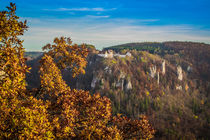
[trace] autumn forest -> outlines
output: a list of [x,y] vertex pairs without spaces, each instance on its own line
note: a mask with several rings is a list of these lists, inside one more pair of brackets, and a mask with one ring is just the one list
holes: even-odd
[[43,45],[41,52],[26,52],[23,44],[24,40],[22,38],[30,27],[27,22],[18,16],[16,12],[16,4],[12,3],[3,10],[0,10],[0,139],[35,139],[39,140],[46,139],[70,139],[87,140],[136,139],[185,139],[189,140],[210,138],[210,70],[210,44],[179,41],[130,43],[103,48],[103,50],[98,50],[94,45],[88,44],[75,44],[71,38],[62,36],[60,37],[55,36],[51,43]]

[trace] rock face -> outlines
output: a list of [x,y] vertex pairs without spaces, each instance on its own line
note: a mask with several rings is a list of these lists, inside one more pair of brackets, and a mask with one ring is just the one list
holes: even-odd
[[129,79],[126,85],[126,89],[127,91],[132,89],[132,85],[130,80]]
[[126,75],[124,74],[126,73],[120,72],[120,74],[119,78],[120,78],[124,79]]
[[124,81],[126,80],[122,79],[121,80],[121,89],[123,92],[124,88]]
[[104,89],[104,85],[105,81],[103,78],[100,80],[100,88],[103,89]]
[[112,72],[111,68],[107,66],[104,68],[104,70],[105,72],[111,74]]
[[188,72],[192,72],[192,67],[190,66],[188,66],[187,69]]
[[92,63],[92,61],[89,61],[88,65],[89,63],[89,67]]
[[119,76],[121,83],[121,90],[124,90],[124,86],[125,78],[126,75],[122,72],[120,72],[120,76]]
[[91,88],[93,88],[94,89],[98,80],[99,79],[95,76],[94,75],[91,83]]
[[120,88],[121,91],[128,91],[132,89],[133,89],[132,82],[131,84],[131,79],[127,77],[127,79],[125,73],[121,72],[120,73],[120,74],[117,81],[116,78],[113,83],[111,85],[116,88]]
[[[90,67],[95,67],[92,71],[96,71],[92,73],[93,77],[88,77],[89,79],[89,84],[88,88],[100,90],[103,92],[106,92],[102,90],[104,90],[111,89],[114,91],[118,92],[122,91],[126,92],[133,91],[131,90],[137,91],[136,88],[140,89],[139,86],[141,84],[142,88],[146,82],[147,85],[152,84],[153,88],[160,88],[164,89],[168,86],[166,90],[171,90],[169,89],[171,86],[171,89],[184,90],[185,86],[181,85],[185,83],[179,81],[183,81],[184,77],[184,72],[181,66],[182,65],[175,65],[175,66],[172,64],[166,59],[159,57],[155,59],[149,55],[149,59],[145,62],[139,61],[136,60],[138,59],[125,59],[128,64],[120,63],[114,63],[114,65],[107,65],[110,63],[104,63],[106,62],[110,62],[114,61],[110,59],[104,60],[106,59],[99,59],[99,61],[91,60],[93,64],[91,64],[92,66]],[[109,53],[110,54],[116,59],[113,60],[118,62],[118,57],[114,56],[118,54],[112,54],[112,51],[109,51],[105,52],[104,50],[104,56],[108,58]],[[132,69],[136,66],[133,62],[137,61],[141,67],[137,69],[139,70]],[[125,54],[130,57],[135,58],[137,54],[133,53],[132,52],[133,56],[132,57],[130,53]],[[135,77],[138,76],[135,72],[138,72],[140,71],[142,75],[142,77],[138,78]],[[174,83],[170,83],[169,87],[167,81],[168,80],[174,80]],[[96,67],[98,66],[99,63],[101,67]],[[93,57],[96,58],[100,58],[98,57]],[[166,66],[166,62],[167,64],[167,69]],[[145,57],[147,56],[146,54]],[[172,75],[171,77],[169,76]]]
[[117,88],[121,88],[122,92],[124,88],[124,81],[126,80],[122,79],[119,79],[121,80],[118,80],[116,84],[114,83],[113,85]]
[[176,90],[182,90],[182,86],[178,85],[177,87],[176,85]]
[[153,79],[154,78],[157,71],[156,66],[152,66],[154,67],[150,67],[150,75]]
[[124,78],[119,79],[117,82],[115,82],[111,85],[117,88],[120,88],[122,92],[123,91],[128,91],[132,89],[132,85],[131,80],[127,80]]
[[119,79],[116,84],[115,81],[113,85],[118,88],[119,87],[121,86],[121,83]]
[[166,71],[165,66],[165,60],[163,60],[162,65],[162,74],[164,75]]
[[177,75],[179,80],[182,81],[183,79],[183,75],[181,66],[178,66],[177,69]]

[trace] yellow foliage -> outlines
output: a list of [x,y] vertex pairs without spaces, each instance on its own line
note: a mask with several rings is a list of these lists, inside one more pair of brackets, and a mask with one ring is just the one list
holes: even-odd
[[196,119],[198,119],[198,116],[196,115],[193,117]]
[[61,37],[59,40],[59,38],[55,38],[54,41],[54,45],[48,44],[42,48],[44,49],[42,50],[48,50],[47,55],[51,56],[52,58],[56,60],[57,61],[55,61],[58,67],[62,69],[69,68],[72,70],[73,76],[74,77],[79,74],[81,73],[84,74],[85,72],[84,68],[85,68],[87,63],[86,59],[88,52],[88,51],[84,44],[82,46],[78,46],[77,44],[72,45],[72,42],[70,38]]
[[149,139],[153,138],[154,130],[148,122],[147,118],[143,116],[140,120],[131,120],[125,117],[117,116],[113,118],[111,112],[111,101],[106,97],[101,97],[98,93],[91,96],[89,92],[81,90],[70,89],[62,78],[61,69],[70,68],[73,73],[73,77],[81,73],[85,73],[87,50],[84,45],[80,47],[77,45],[71,45],[72,43],[69,38],[55,38],[53,45],[48,44],[42,49],[48,50],[41,59],[40,73],[41,85],[38,91],[39,96],[36,98],[30,95],[26,89],[25,85],[25,75],[29,68],[25,65],[24,51],[22,44],[23,41],[18,38],[19,35],[23,35],[24,31],[27,29],[26,22],[17,21],[20,18],[15,15],[16,6],[12,2],[7,11],[0,12],[0,40],[2,45],[0,47],[0,68],[1,72],[0,83],[0,139],[82,139],[117,139]]
[[52,128],[48,120],[48,115],[46,110],[46,106],[43,101],[39,101],[33,97],[27,97],[25,85],[25,74],[30,69],[25,65],[24,50],[21,43],[24,42],[17,37],[23,34],[26,29],[27,29],[26,22],[17,21],[20,18],[15,15],[16,6],[11,3],[9,8],[7,7],[8,11],[0,11],[0,22],[1,20],[0,29],[1,29],[0,36],[1,40],[0,53],[0,69],[3,74],[0,81],[0,128],[0,139],[36,139],[53,138],[53,135],[51,131]]
[[147,97],[148,96],[150,95],[150,94],[148,90],[146,92]]

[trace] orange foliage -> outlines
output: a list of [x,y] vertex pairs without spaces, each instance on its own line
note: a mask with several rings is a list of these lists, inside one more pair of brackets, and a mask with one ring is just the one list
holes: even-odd
[[149,123],[149,122],[146,116],[142,115],[141,117],[140,115],[140,120],[132,120],[128,118],[123,116],[123,117],[120,115],[116,115],[118,116],[113,117],[113,124],[117,126],[117,127],[122,133],[123,138],[126,139],[134,138],[137,139],[150,139],[154,137],[155,131]]
[[72,45],[72,42],[70,38],[61,37],[59,40],[59,38],[55,38],[54,41],[54,45],[48,44],[42,48],[44,49],[42,50],[48,50],[47,54],[56,60],[57,66],[62,69],[68,68],[72,68],[71,69],[73,73],[73,77],[81,73],[85,73],[84,67],[85,68],[87,63],[86,59],[88,52],[88,51],[84,44],[82,46],[78,46],[77,44]]
[[0,12],[0,17],[1,21],[0,28],[1,29],[0,36],[1,45],[0,50],[0,70],[1,74],[0,81],[0,139],[137,139],[149,139],[153,137],[154,131],[146,118],[139,120],[131,120],[125,117],[116,116],[112,121],[111,106],[111,101],[106,97],[102,97],[98,94],[90,95],[88,91],[70,89],[62,78],[61,71],[60,69],[71,68],[74,77],[75,76],[81,73],[85,73],[84,69],[87,63],[86,59],[87,55],[87,50],[84,45],[80,47],[76,45],[72,45],[71,39],[62,37],[60,39],[55,38],[53,46],[49,44],[42,49],[49,50],[44,55],[41,61],[40,74],[41,84],[39,92],[39,100],[34,97],[29,95],[25,87],[25,73],[30,69],[25,65],[24,51],[22,47],[22,42],[17,36],[22,35],[26,28],[26,22],[22,23],[15,14],[16,7],[13,3],[8,8],[9,12],[6,11]]
[[0,69],[1,73],[0,82],[0,139],[36,139],[53,138],[51,130],[51,126],[48,120],[48,115],[46,110],[46,106],[42,100],[38,100],[33,97],[27,96],[26,91],[25,84],[25,73],[30,69],[25,65],[24,50],[22,44],[23,41],[18,38],[19,35],[23,35],[24,31],[27,29],[26,22],[17,21],[19,18],[15,14],[16,6],[11,3],[9,8],[7,7],[8,11],[4,11],[0,12],[0,22],[1,20],[0,29],[0,42]]

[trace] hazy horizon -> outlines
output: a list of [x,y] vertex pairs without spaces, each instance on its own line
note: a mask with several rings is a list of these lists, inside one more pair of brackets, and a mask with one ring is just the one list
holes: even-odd
[[41,0],[34,1],[14,0],[8,1],[4,0],[0,0],[1,2],[0,8],[3,10],[12,2],[16,3],[17,7],[17,14],[22,20],[27,19],[29,28],[28,31],[24,34],[23,39],[25,40],[24,45],[27,51],[41,51],[41,47],[48,43],[52,43],[53,38],[62,36],[71,37],[73,42],[78,44],[85,43],[95,45],[97,49],[101,49],[105,47],[134,42],[153,42],[176,41],[186,41],[210,43],[210,2],[206,0],[196,1],[198,0],[184,0],[186,1],[179,0],[172,2],[164,0],[152,0],[148,1],[144,0],[140,1],[130,0],[132,1],[119,0],[113,1],[109,0],[105,1],[98,0],[84,1],[80,0],[76,1],[69,0],[57,1]]

